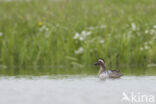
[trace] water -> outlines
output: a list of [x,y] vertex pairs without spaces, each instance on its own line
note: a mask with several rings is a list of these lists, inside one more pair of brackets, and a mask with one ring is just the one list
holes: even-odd
[[[154,99],[156,103],[156,76],[124,76],[120,79],[114,80],[110,80],[102,81],[97,78],[97,76],[87,75],[88,76],[76,75],[69,76],[67,75],[65,76],[61,75],[61,76],[57,75],[55,76],[49,76],[31,77],[27,77],[23,76],[18,78],[16,77],[1,77],[0,80],[0,104],[122,104],[123,93],[126,93],[129,97],[131,93],[132,93],[139,97],[139,96],[144,95],[143,94],[148,96],[151,95],[155,97]],[[144,102],[140,104],[155,104],[153,103],[147,103]],[[123,103],[124,104],[130,104],[129,102]],[[136,103],[139,104],[141,103]]]

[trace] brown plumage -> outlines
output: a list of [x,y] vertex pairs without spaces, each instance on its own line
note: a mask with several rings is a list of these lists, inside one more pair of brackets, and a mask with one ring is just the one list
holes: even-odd
[[106,70],[105,65],[104,59],[100,58],[99,58],[97,62],[96,61],[95,65],[100,66],[100,67],[98,75],[100,79],[101,79],[114,78],[112,79],[120,78],[122,75],[120,71],[118,70]]

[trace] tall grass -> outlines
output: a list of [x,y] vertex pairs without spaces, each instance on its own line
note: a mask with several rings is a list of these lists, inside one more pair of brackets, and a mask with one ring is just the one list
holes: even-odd
[[156,4],[156,0],[57,0],[34,0],[27,2],[23,0],[22,2],[17,1],[11,2],[4,2],[5,0],[0,1],[0,63],[1,67],[10,68],[18,67],[22,69],[31,67],[36,68],[45,66],[54,68],[58,66],[60,67],[69,66],[70,68],[88,66],[92,65],[97,58],[101,57],[105,59],[108,65],[120,65],[124,64],[129,65],[144,65],[152,63],[156,63]]

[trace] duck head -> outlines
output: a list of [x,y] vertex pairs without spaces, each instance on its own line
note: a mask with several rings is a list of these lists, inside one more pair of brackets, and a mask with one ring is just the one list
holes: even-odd
[[101,66],[105,67],[105,63],[104,59],[100,58],[98,60],[94,65],[97,66]]
[[103,72],[105,71],[105,63],[104,59],[100,58],[98,60],[94,65],[99,66],[100,67],[98,75],[99,75]]

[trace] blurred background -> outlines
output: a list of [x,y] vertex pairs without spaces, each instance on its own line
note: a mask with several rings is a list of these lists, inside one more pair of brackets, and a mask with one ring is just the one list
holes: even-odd
[[[156,0],[0,0],[0,104],[105,104],[155,104],[156,92],[156,42]],[[99,58],[103,58],[106,63],[106,69],[119,69],[123,75],[120,79],[108,79],[104,81],[100,80],[97,75],[99,69],[93,65]]]
[[146,74],[151,75],[156,75],[156,18],[156,1],[154,0],[105,0],[0,0],[0,75],[36,75],[59,74],[96,74],[98,70],[93,65],[98,58],[103,58],[106,62],[107,68],[116,68],[121,70],[124,74],[129,75],[129,74],[142,75]]

